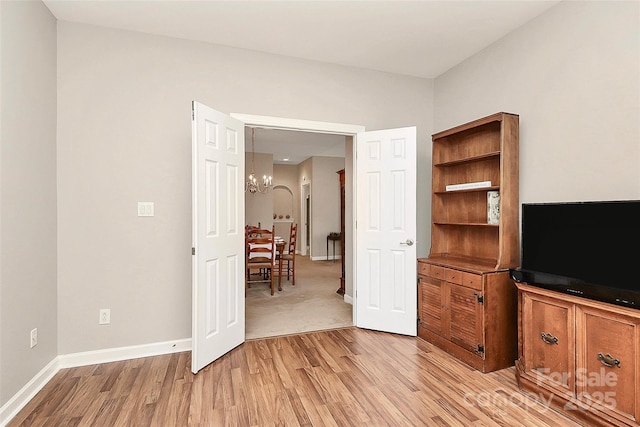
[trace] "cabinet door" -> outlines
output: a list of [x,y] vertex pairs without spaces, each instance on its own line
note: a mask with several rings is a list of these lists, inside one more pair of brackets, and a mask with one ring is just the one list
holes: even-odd
[[482,355],[484,350],[483,319],[482,313],[483,307],[479,301],[482,296],[477,290],[448,283],[449,291],[449,330],[450,340],[454,343],[468,350],[478,352],[482,349]]
[[637,350],[633,344],[637,333],[639,319],[620,316],[590,308],[584,307],[578,309],[578,325],[577,359],[578,367],[576,381],[578,396],[590,406],[600,407],[604,410],[628,419],[635,419],[638,412],[638,396],[635,385],[638,375],[638,357]]
[[539,384],[545,384],[570,397],[575,397],[574,379],[575,365],[575,340],[574,329],[575,309],[573,304],[567,302],[524,293],[522,303],[522,331],[524,343],[523,347],[525,364],[524,369],[535,378]]
[[431,277],[419,276],[419,309],[420,325],[425,328],[439,335],[443,335],[444,325],[445,305],[443,289],[444,281]]

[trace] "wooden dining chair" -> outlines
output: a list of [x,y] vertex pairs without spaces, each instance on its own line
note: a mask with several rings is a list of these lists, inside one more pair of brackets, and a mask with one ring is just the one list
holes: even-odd
[[271,295],[274,295],[275,273],[275,266],[276,252],[274,238],[274,229],[246,229],[245,248],[246,276],[246,288],[250,287],[252,283],[269,283],[270,287]]
[[[280,255],[282,264],[286,262],[286,266],[284,268],[286,272],[287,280],[291,280],[292,285],[295,286],[295,265],[296,253],[297,231],[297,224],[291,224],[290,231],[289,241],[286,245],[285,251]],[[284,274],[284,272],[280,272],[281,278]]]

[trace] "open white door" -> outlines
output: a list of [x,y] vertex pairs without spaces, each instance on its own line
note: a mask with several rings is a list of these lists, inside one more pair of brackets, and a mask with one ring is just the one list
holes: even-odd
[[244,149],[244,123],[194,101],[192,119],[192,207],[193,213],[192,234],[193,244],[192,271],[192,372],[196,373],[201,369],[243,342],[245,338],[244,263],[244,206],[243,181],[245,156]]
[[369,329],[414,336],[417,334],[417,265],[415,239],[416,231],[416,127],[357,133],[356,146],[357,153],[356,168],[357,184],[356,225],[356,326]]

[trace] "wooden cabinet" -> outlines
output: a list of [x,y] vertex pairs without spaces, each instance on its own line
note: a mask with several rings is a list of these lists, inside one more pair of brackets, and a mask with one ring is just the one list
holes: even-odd
[[532,393],[568,415],[591,424],[604,425],[636,426],[640,420],[640,311],[572,296],[524,284],[519,284],[519,327],[520,341],[516,375],[521,388]]
[[[482,296],[476,289],[460,286],[462,279],[462,272],[424,263],[420,263],[424,266],[421,270],[427,270],[426,274],[419,276],[420,284],[419,305],[421,309],[421,316],[419,320],[423,327],[444,338],[452,341],[468,351],[477,352],[479,347],[483,347],[482,320]],[[477,282],[482,281],[478,276]]]
[[[431,251],[428,257],[419,259],[419,336],[443,348],[478,369],[487,372],[513,365],[517,352],[516,314],[517,310],[516,288],[508,276],[508,269],[519,266],[518,138],[519,128],[519,116],[507,113],[498,113],[433,135]],[[498,192],[500,217],[495,223],[488,221],[488,192]]]
[[418,262],[419,279],[418,284],[418,298],[419,310],[418,332],[420,337],[444,349],[476,369],[486,373],[513,365],[517,355],[516,330],[516,310],[503,302],[507,300],[516,301],[516,289],[506,272],[496,272],[490,273],[465,271],[432,264],[428,260],[422,259]]

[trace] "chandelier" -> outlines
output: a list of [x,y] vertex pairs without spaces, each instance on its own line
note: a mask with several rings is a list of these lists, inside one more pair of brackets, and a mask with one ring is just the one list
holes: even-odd
[[252,128],[251,140],[252,150],[252,157],[251,172],[246,183],[245,188],[245,192],[248,192],[252,194],[259,193],[266,193],[272,189],[272,176],[263,175],[262,181],[261,183],[257,181],[255,171],[254,172],[255,164],[255,157],[254,138],[255,128]]

